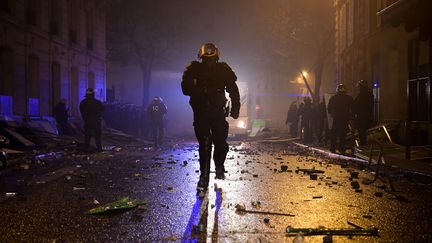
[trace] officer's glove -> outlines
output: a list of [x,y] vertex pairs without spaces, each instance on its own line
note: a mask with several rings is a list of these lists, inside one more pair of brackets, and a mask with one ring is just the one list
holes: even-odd
[[230,116],[235,119],[237,119],[239,116],[239,111],[231,111],[231,112]]

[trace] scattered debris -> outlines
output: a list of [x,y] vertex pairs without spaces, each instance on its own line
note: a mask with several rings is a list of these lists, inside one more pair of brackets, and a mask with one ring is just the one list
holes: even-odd
[[324,171],[322,170],[316,170],[315,168],[309,169],[305,169],[299,168],[295,171],[297,172],[295,173],[302,172],[306,174],[315,174],[324,173]]
[[350,174],[351,178],[358,179],[358,177],[359,173],[357,172],[350,172]]
[[262,214],[272,215],[276,215],[285,216],[293,217],[296,215],[285,213],[274,212],[266,211],[262,211],[246,210],[245,206],[237,204],[235,207],[237,212],[244,213]]
[[343,229],[345,228],[337,229],[332,229],[310,228],[293,228],[289,226],[286,228],[286,232],[289,236],[293,236],[296,235],[300,233],[306,236],[307,235],[337,235],[358,236],[378,236],[378,230],[377,228],[365,229]]
[[356,181],[352,181],[351,183],[351,187],[354,189],[359,189],[360,188],[360,184]]
[[347,221],[348,224],[358,229],[363,229],[363,227],[361,227],[349,221]]
[[261,207],[261,202],[259,201],[254,202],[256,201],[252,202],[251,203],[252,207],[256,209]]
[[73,191],[78,191],[87,189],[84,187],[73,187]]
[[383,195],[383,193],[381,192],[376,192],[375,191],[374,196],[378,197],[382,197]]
[[17,196],[17,193],[15,192],[6,192],[5,195],[7,197],[13,197]]

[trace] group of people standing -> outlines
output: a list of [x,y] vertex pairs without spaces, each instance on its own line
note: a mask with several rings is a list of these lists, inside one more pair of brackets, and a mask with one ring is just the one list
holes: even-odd
[[289,127],[290,135],[293,137],[300,137],[305,143],[309,143],[313,142],[315,137],[319,143],[327,141],[324,139],[327,135],[326,129],[327,125],[326,116],[326,109],[324,99],[320,101],[314,101],[309,97],[305,97],[303,102],[297,105],[297,102],[295,101],[290,105],[287,116],[286,123]]
[[312,102],[311,97],[305,97],[304,102],[297,106],[297,102],[294,101],[289,108],[286,123],[289,125],[291,137],[300,137],[306,143],[314,142],[314,136],[320,144],[322,142],[326,143],[330,139],[330,151],[333,152],[345,153],[346,138],[349,131],[355,127],[358,133],[359,145],[363,146],[367,144],[367,129],[373,127],[374,97],[365,80],[359,80],[358,85],[359,91],[358,95],[354,98],[347,94],[347,87],[343,84],[339,84],[336,90],[336,94],[331,97],[326,108],[324,97],[322,100]]
[[[79,107],[83,122],[84,134],[84,141],[83,148],[86,152],[90,150],[90,142],[92,135],[94,137],[96,148],[98,152],[102,151],[102,118],[105,108],[102,102],[95,98],[95,92],[93,88],[88,88],[83,100],[80,103]],[[161,146],[164,134],[164,128],[163,117],[167,112],[167,108],[162,99],[157,95],[147,107],[147,114],[151,131],[151,137],[155,146]],[[67,103],[66,99],[61,99],[54,109],[54,116],[56,120],[58,130],[60,135],[73,135],[73,130],[69,124],[69,110],[67,107]]]

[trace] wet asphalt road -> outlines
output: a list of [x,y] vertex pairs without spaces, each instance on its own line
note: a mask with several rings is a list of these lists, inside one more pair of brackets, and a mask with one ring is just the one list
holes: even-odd
[[[333,236],[333,242],[432,242],[432,224],[431,179],[391,170],[369,186],[363,182],[374,178],[373,173],[354,162],[324,158],[287,143],[265,143],[255,142],[232,142],[226,163],[226,180],[215,180],[212,172],[208,193],[202,198],[197,198],[195,188],[198,178],[198,166],[197,144],[190,142],[171,143],[160,150],[143,147],[125,147],[121,150],[88,155],[65,151],[63,155],[50,156],[36,160],[24,160],[6,171],[0,178],[0,242],[147,242],[151,241],[204,242],[293,242],[294,236],[285,235],[287,226],[298,228],[377,228],[380,236]],[[95,201],[105,204],[125,196],[145,200],[146,204],[128,211],[107,215],[85,215],[86,211],[96,206]],[[318,169],[316,180],[298,169]],[[323,242],[323,236],[305,236],[305,242]],[[16,196],[7,197],[5,192],[17,192]],[[351,178],[351,172],[358,172],[358,178]],[[355,190],[355,181],[361,186]],[[248,212],[236,210],[245,208]]]

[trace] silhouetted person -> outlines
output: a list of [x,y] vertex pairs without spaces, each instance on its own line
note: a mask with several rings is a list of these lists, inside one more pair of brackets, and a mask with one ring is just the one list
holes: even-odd
[[186,69],[183,74],[182,83],[182,90],[184,95],[190,96],[190,104],[193,110],[194,116],[194,129],[199,145],[200,177],[198,184],[198,189],[203,189],[207,188],[209,180],[210,159],[212,147],[214,144],[214,151],[213,158],[216,169],[216,179],[225,179],[225,169],[224,164],[229,147],[226,141],[228,133],[228,124],[225,119],[226,115],[225,106],[226,102],[225,91],[229,93],[232,107],[230,114],[235,120],[239,117],[240,102],[239,91],[236,83],[237,77],[228,64],[219,61],[219,52],[217,47],[211,43],[207,43],[200,48],[198,56],[202,61],[201,62],[193,61]]
[[310,97],[305,97],[304,100],[304,106],[303,106],[301,115],[302,117],[302,122],[304,134],[303,140],[306,144],[312,142],[313,138],[313,125],[314,111],[315,113]]
[[330,151],[334,153],[336,148],[336,143],[339,138],[338,149],[341,154],[345,153],[345,143],[346,137],[348,130],[348,125],[351,114],[353,101],[352,97],[346,94],[346,88],[344,84],[339,84],[337,87],[337,94],[331,97],[329,101],[328,108],[328,113],[333,117],[333,122],[330,133],[330,141],[331,139]]
[[287,115],[286,123],[285,124],[289,125],[289,128],[291,137],[297,137],[298,135],[298,130],[299,114],[297,104],[295,100],[294,102],[292,102],[289,108]]
[[367,144],[366,136],[367,134],[367,130],[372,127],[373,123],[374,100],[374,96],[368,87],[366,80],[360,80],[358,84],[359,88],[359,93],[354,100],[353,106],[353,110],[355,117],[356,124],[358,131],[359,135],[360,145],[363,146]]
[[54,109],[54,116],[56,120],[59,133],[59,135],[68,135],[71,133],[68,121],[69,117],[69,111],[66,105],[67,104],[67,100],[65,99],[61,99]]
[[299,132],[300,139],[303,139],[304,137],[304,125],[305,127],[303,116],[304,110],[304,106],[305,106],[304,102],[301,102],[299,105],[298,109],[298,113],[300,121]]
[[85,99],[80,102],[80,110],[84,124],[85,137],[84,144],[86,150],[88,151],[90,147],[90,142],[92,134],[94,135],[97,149],[99,152],[102,151],[101,125],[102,115],[104,108],[103,104],[99,100],[95,99],[95,93],[92,88],[88,88],[86,91]]
[[167,108],[165,104],[163,102],[162,98],[156,96],[153,100],[149,105],[147,109],[147,112],[149,119],[153,141],[155,146],[161,145],[162,143],[163,138],[164,134],[164,127],[163,120],[164,116],[167,112]]
[[317,140],[320,144],[324,135],[325,127],[325,121],[327,117],[326,114],[326,108],[324,98],[324,96],[321,101],[316,103],[315,110],[315,131],[317,139]]

